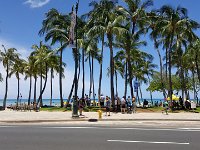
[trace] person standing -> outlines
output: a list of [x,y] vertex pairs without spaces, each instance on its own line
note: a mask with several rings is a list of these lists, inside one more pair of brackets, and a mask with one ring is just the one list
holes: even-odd
[[104,107],[104,106],[105,96],[104,98],[103,94],[101,94],[100,99],[100,107]]
[[125,112],[126,107],[126,103],[125,96],[123,96],[121,100],[121,111],[123,115]]
[[136,101],[134,96],[132,99],[132,109],[133,113],[136,113]]
[[[166,100],[163,105],[164,105],[164,110],[166,114],[167,116],[168,114],[169,105],[167,101],[168,100]],[[162,112],[163,114],[163,111]]]
[[80,99],[78,99],[78,103],[80,116],[82,116],[83,109],[85,105],[84,99],[82,98]]
[[110,116],[110,112],[111,102],[109,97],[107,95],[106,98],[106,117],[108,112],[108,116]]

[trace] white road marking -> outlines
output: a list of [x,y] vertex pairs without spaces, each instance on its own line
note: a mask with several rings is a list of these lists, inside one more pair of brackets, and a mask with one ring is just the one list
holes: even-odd
[[13,128],[15,126],[0,126],[0,128]]
[[200,132],[200,129],[198,128],[111,128],[107,127],[109,128],[103,127],[78,127],[74,126],[76,127],[70,126],[72,127],[66,126],[67,127],[62,126],[60,127],[38,127],[41,128],[45,128],[60,129],[100,129],[115,130],[132,130],[147,131],[177,131],[192,132]]
[[[60,126],[51,127],[45,126],[47,127],[42,126],[44,127],[35,127],[38,128],[47,128],[51,129],[49,128],[56,129],[98,129],[113,130],[131,130],[146,131],[173,131],[182,132],[180,131],[187,132],[200,132],[200,128],[117,128],[113,127],[115,128],[103,127],[83,127],[73,126],[75,127],[71,126],[62,126],[58,127]],[[0,128],[12,128],[19,127],[21,126],[0,126]]]
[[46,128],[59,129],[97,129],[99,127],[40,127],[42,128]]
[[141,143],[154,144],[171,144],[184,145],[188,145],[191,143],[185,143],[171,142],[166,142],[152,141],[133,141],[119,140],[106,140],[109,142],[115,142],[128,143]]

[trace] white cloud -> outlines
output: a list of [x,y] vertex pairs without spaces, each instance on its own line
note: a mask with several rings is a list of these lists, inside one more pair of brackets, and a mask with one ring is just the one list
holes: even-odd
[[38,8],[43,6],[50,2],[50,0],[27,0],[23,3],[28,4],[30,4],[30,7],[33,8]]
[[3,49],[2,46],[3,45],[4,45],[6,49],[11,48],[16,48],[18,53],[20,54],[23,59],[25,59],[29,56],[30,52],[30,48],[25,48],[25,47],[14,43],[3,39],[1,37],[0,39],[0,47],[1,51]]

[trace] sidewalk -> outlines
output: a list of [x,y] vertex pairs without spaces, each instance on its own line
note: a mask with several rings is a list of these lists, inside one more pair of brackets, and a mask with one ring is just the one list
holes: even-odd
[[160,113],[143,113],[127,114],[115,113],[111,113],[111,116],[105,116],[105,112],[104,114],[103,112],[102,119],[97,118],[99,117],[97,112],[83,112],[83,116],[77,119],[72,119],[72,112],[48,112],[44,111],[38,112],[31,111],[33,112],[14,111],[6,110],[4,111],[0,111],[0,122],[6,122],[10,123],[15,122],[56,122],[77,121],[141,121],[170,121],[200,121],[200,114],[198,113],[169,113],[169,115],[167,115]]

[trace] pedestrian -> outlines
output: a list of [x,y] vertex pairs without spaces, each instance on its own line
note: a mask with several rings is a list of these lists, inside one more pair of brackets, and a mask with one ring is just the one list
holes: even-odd
[[120,112],[121,104],[120,98],[118,96],[117,98],[117,112]]
[[114,107],[116,114],[117,112],[118,101],[118,97],[116,95],[115,100],[115,107]]
[[132,112],[135,113],[136,113],[136,100],[134,96],[132,99]]
[[110,110],[111,104],[110,99],[107,95],[106,98],[106,117],[108,112],[108,116],[110,116]]
[[[168,114],[169,105],[167,101],[167,100],[163,103],[165,113],[166,113],[167,116]],[[162,112],[163,114],[163,111]]]
[[179,102],[182,110],[183,108],[184,110],[183,101],[183,100],[181,96],[179,98]]
[[100,99],[100,107],[104,107],[104,104],[105,98],[103,94],[101,94]]
[[127,100],[127,113],[130,114],[131,114],[131,109],[132,107],[130,99],[130,95]]
[[123,96],[121,100],[121,111],[123,115],[125,112],[126,107],[126,103],[125,96]]
[[79,99],[78,98],[78,103],[80,116],[82,116],[83,109],[85,105],[84,102],[83,98]]

